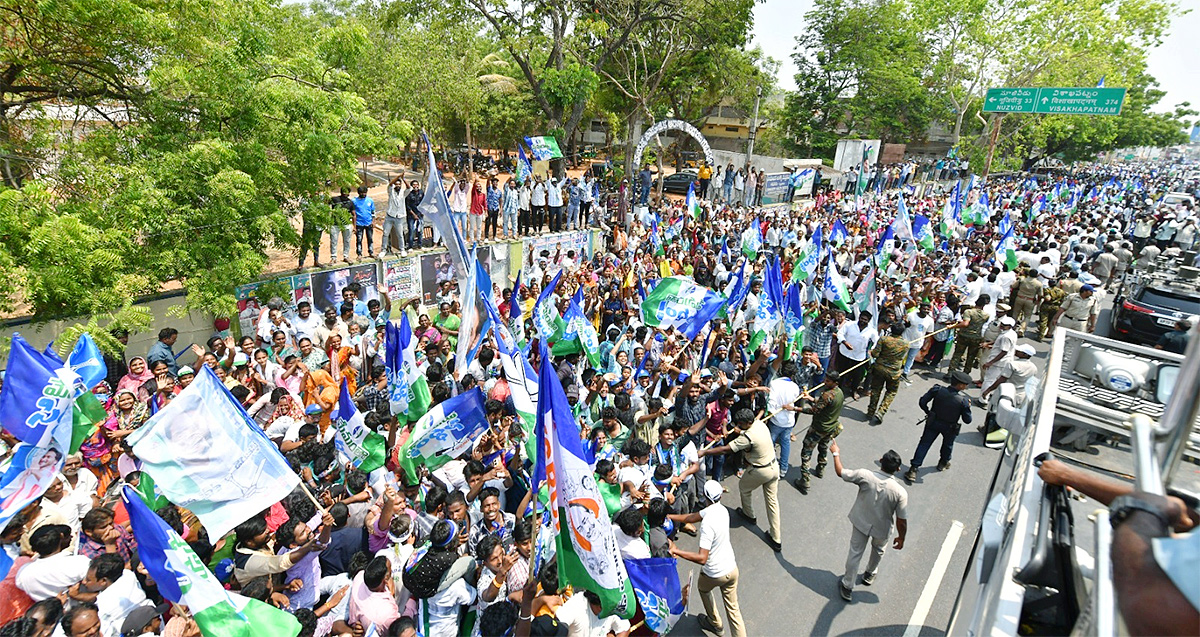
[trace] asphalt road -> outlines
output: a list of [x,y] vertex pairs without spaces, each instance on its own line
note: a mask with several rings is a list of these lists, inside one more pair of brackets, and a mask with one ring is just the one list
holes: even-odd
[[[983,499],[1001,452],[986,448],[975,426],[983,422],[985,410],[974,407],[974,424],[964,426],[955,444],[951,469],[937,472],[937,443],[930,452],[916,482],[908,488],[908,534],[903,550],[886,549],[875,584],[856,587],[849,604],[840,597],[837,583],[843,572],[852,529],[847,516],[857,493],[855,486],[836,478],[831,460],[822,479],[813,479],[807,497],[783,481],[779,487],[783,551],[775,554],[765,542],[766,514],[760,490],[753,504],[759,525],[748,525],[731,511],[731,537],[740,571],[739,602],[749,635],[903,635],[912,623],[920,635],[944,635],[982,513]],[[919,439],[923,414],[916,403],[925,390],[941,382],[946,362],[937,374],[915,366],[910,387],[903,384],[882,424],[870,427],[865,420],[868,397],[846,403],[842,415],[843,433],[837,438],[845,468],[878,467],[878,460],[889,448],[897,451],[907,464]],[[702,635],[697,619],[704,607],[694,589],[686,613],[671,634]],[[723,481],[729,491],[722,500],[731,510],[739,504],[736,476]],[[949,557],[940,577],[930,578],[944,545]],[[1048,355],[1048,344],[1022,339],[1038,348],[1036,362],[1043,366]],[[680,560],[681,582],[699,571],[699,566]],[[793,443],[790,456],[793,465],[799,461],[802,435]],[[679,546],[694,551],[697,539],[680,535]],[[801,414],[797,432],[810,424],[811,416]],[[798,467],[791,467],[788,478],[798,477]],[[970,396],[978,396],[980,389],[969,389]]]

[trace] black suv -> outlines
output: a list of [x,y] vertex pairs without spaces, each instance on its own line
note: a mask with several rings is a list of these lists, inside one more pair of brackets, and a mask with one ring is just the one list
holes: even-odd
[[1113,336],[1123,341],[1150,346],[1155,345],[1163,334],[1174,329],[1177,320],[1186,319],[1195,322],[1200,314],[1200,286],[1195,282],[1179,282],[1157,277],[1148,277],[1135,284],[1128,295],[1114,299],[1112,318]]

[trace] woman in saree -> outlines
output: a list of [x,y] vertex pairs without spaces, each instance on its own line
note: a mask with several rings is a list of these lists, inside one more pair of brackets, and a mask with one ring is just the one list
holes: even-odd
[[149,398],[150,393],[144,386],[148,381],[152,381],[155,377],[144,357],[139,356],[131,359],[128,364],[128,373],[118,381],[116,391],[128,390],[132,392],[139,401],[145,403]]
[[[97,493],[106,493],[109,485],[119,477],[117,463],[122,453],[124,438],[143,425],[149,419],[149,413],[146,403],[138,400],[134,391],[127,389],[117,391],[116,395],[106,404],[107,418],[80,447],[86,466],[96,475],[98,481]],[[102,392],[107,390],[107,383],[102,383],[96,387]]]

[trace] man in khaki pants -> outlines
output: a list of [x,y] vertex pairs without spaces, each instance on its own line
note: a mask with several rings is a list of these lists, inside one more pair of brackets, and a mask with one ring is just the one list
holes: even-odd
[[722,485],[714,480],[708,480],[703,487],[704,497],[711,503],[699,512],[688,514],[673,514],[668,516],[677,523],[700,523],[699,550],[695,553],[681,550],[672,543],[670,551],[673,557],[686,559],[701,565],[702,569],[698,581],[698,588],[706,613],[700,617],[700,625],[704,630],[720,635],[724,633],[720,614],[715,611],[713,589],[719,588],[733,637],[744,637],[746,632],[737,601],[737,587],[739,574],[729,536],[729,512],[720,502],[723,491]]
[[776,553],[781,551],[781,536],[777,489],[780,475],[770,431],[762,421],[755,420],[753,412],[748,409],[741,409],[734,414],[733,419],[740,433],[728,444],[699,451],[700,456],[725,454],[743,451],[747,467],[739,483],[740,501],[741,506],[736,509],[737,513],[751,524],[756,522],[752,506],[753,491],[761,486],[766,504],[769,527],[768,543]]

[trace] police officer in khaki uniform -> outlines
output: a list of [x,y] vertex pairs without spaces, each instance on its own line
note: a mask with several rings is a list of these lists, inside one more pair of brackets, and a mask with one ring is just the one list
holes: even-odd
[[1043,292],[1042,303],[1039,313],[1039,332],[1037,338],[1038,341],[1042,341],[1045,337],[1062,303],[1068,294],[1058,285],[1058,279],[1051,279]]
[[780,477],[779,468],[770,432],[762,420],[757,420],[750,409],[739,409],[732,417],[740,433],[728,444],[700,450],[698,456],[727,454],[741,451],[747,466],[739,482],[740,505],[735,511],[744,519],[752,523],[756,522],[752,505],[753,491],[761,486],[766,504],[769,527],[768,543],[775,552],[781,551],[781,530],[777,488]]
[[807,494],[810,476],[807,465],[814,449],[818,450],[817,464],[811,474],[822,479],[826,460],[827,451],[831,442],[843,429],[839,419],[844,403],[844,394],[839,385],[840,378],[836,371],[830,370],[826,375],[820,392],[815,401],[802,407],[801,412],[813,414],[813,421],[804,438],[800,464],[801,477],[792,481],[793,486],[803,494]]
[[[874,425],[880,424],[899,388],[899,383],[908,349],[908,343],[901,337],[905,327],[901,324],[895,324],[890,326],[888,335],[883,337],[872,351],[874,361],[869,404],[867,412],[869,424]],[[882,403],[879,402],[882,393]]]
[[1022,274],[1017,283],[1012,315],[1017,323],[1018,336],[1025,336],[1028,321],[1032,318],[1036,305],[1041,299],[1045,285],[1028,271],[1028,269],[1023,269]]
[[1053,323],[1062,326],[1079,331],[1092,332],[1098,308],[1094,294],[1094,287],[1090,285],[1083,285],[1078,293],[1068,295],[1055,315]]

